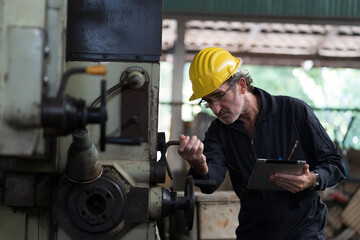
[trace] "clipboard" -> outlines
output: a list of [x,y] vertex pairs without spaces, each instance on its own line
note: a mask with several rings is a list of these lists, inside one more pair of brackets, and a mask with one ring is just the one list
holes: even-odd
[[304,165],[305,165],[306,161],[302,160],[290,160],[292,161],[284,160],[262,159],[257,159],[256,163],[247,186],[248,189],[267,190],[286,190],[281,187],[270,181],[269,180],[269,176],[275,172],[282,173],[297,174],[301,174]]

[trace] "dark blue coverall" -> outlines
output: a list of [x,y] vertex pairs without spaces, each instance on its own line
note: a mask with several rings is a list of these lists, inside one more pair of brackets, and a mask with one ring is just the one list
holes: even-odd
[[309,165],[311,171],[317,171],[320,177],[320,185],[317,190],[323,190],[327,187],[335,186],[340,180],[345,178],[345,167],[337,147],[329,137],[312,110],[307,104],[298,99],[285,96],[273,96],[261,89],[255,88],[254,93],[261,96],[261,108],[256,120],[253,136],[249,136],[242,123],[238,120],[231,124],[227,125],[216,119],[211,123],[204,140],[204,151],[209,169],[208,174],[203,177],[197,176],[190,171],[195,179],[211,179],[217,182],[217,187],[202,187],[201,191],[205,193],[211,193],[215,191],[225,178],[226,171],[228,170],[234,191],[240,199],[241,209],[238,217],[239,225],[236,231],[237,239],[242,240],[270,239],[274,240],[307,239],[325,239],[325,233],[327,210],[320,198],[318,191],[306,189],[295,194],[287,191],[261,190],[255,190],[247,189],[247,185],[255,163],[256,158],[287,160],[296,140],[300,141],[291,158],[293,160],[306,160]]

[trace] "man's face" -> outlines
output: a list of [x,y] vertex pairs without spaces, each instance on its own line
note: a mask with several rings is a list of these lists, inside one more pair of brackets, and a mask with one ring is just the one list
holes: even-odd
[[241,113],[242,113],[244,105],[244,98],[238,90],[240,87],[240,83],[234,83],[234,85],[225,84],[221,85],[218,89],[202,98],[210,103],[210,107],[214,114],[225,124],[230,124],[239,119]]

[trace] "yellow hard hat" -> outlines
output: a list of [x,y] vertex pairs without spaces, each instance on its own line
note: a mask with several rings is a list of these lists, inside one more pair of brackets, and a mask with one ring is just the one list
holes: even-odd
[[202,50],[196,55],[192,61],[190,66],[189,73],[190,79],[192,83],[193,95],[188,99],[191,101],[196,99],[201,98],[209,94],[215,90],[224,83],[227,79],[233,75],[241,64],[241,60],[233,56],[227,51],[221,48],[215,47],[210,47]]

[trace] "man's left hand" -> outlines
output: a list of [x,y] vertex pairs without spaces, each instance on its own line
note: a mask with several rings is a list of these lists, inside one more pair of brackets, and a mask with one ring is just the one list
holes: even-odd
[[275,183],[285,189],[293,193],[296,193],[308,188],[311,187],[316,180],[315,174],[309,171],[309,165],[305,164],[303,168],[302,173],[298,175],[293,174],[279,173],[275,173],[271,175],[270,174],[269,180]]

